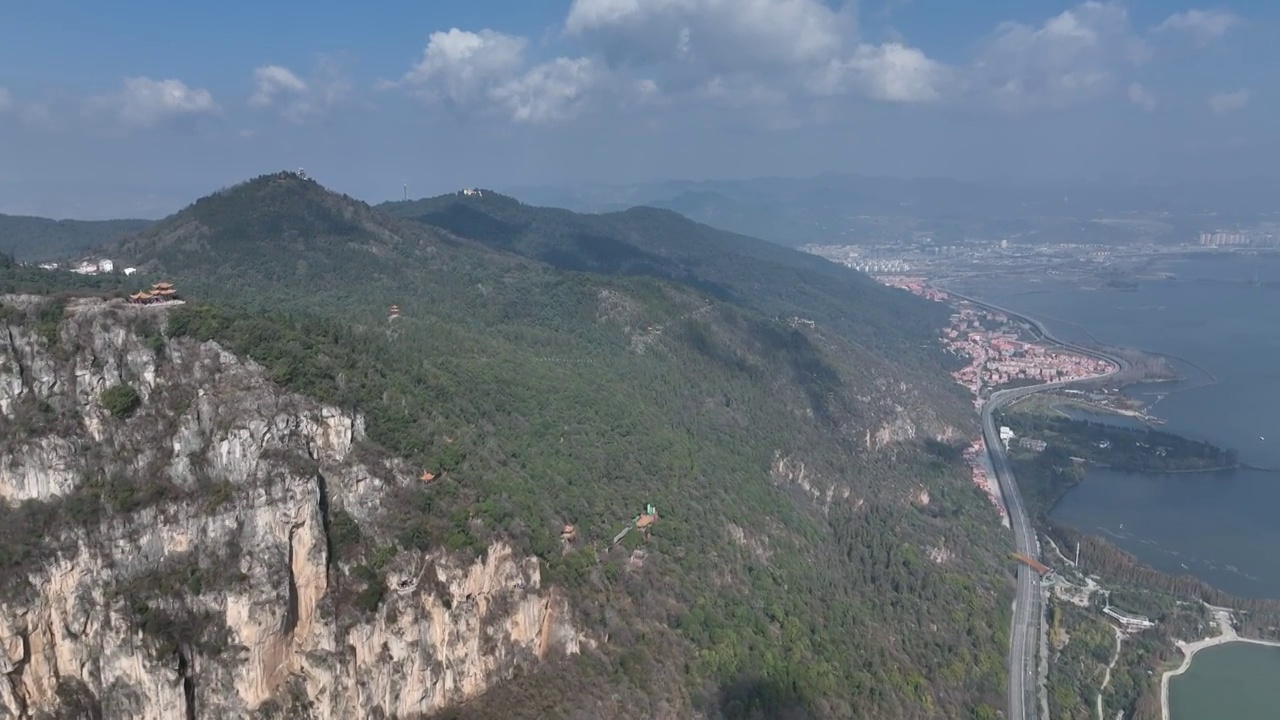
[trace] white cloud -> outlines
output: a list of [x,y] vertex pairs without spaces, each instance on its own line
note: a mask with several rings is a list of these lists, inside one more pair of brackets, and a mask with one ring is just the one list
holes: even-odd
[[115,115],[119,122],[126,128],[148,128],[179,119],[213,116],[220,112],[220,108],[209,91],[202,88],[191,88],[178,79],[155,80],[145,77],[133,77],[125,80],[123,89],[116,94],[91,98],[85,109],[93,116],[105,112]]
[[575,0],[565,22],[566,32],[599,46],[611,59],[641,63],[680,60],[704,66],[712,75],[807,64],[824,64],[841,51],[845,37],[853,32],[852,16],[835,12],[819,0]]
[[305,80],[286,67],[275,65],[260,66],[254,70],[255,93],[248,99],[251,106],[261,108],[275,108],[287,121],[301,123],[339,103],[349,92],[350,86],[337,63],[327,56],[321,56],[310,79]]
[[925,102],[940,99],[942,85],[953,76],[946,67],[899,40],[876,46],[858,41],[853,12],[836,11],[820,0],[575,0],[565,22],[566,33],[598,51],[613,71],[655,73],[665,93],[712,101],[729,107],[775,109],[785,102],[801,103],[812,98],[829,98],[856,93],[887,102]]
[[1248,89],[1243,88],[1235,91],[1219,93],[1209,97],[1208,103],[1213,112],[1220,114],[1226,114],[1244,109],[1250,103],[1250,93]]
[[571,59],[559,58],[531,69],[521,77],[493,88],[491,97],[508,108],[511,118],[517,122],[544,123],[568,119],[575,116],[583,110],[587,95],[599,79],[599,73],[593,62],[586,58]]
[[917,103],[941,99],[945,84],[957,78],[951,70],[901,41],[875,45],[857,41],[853,12],[835,11],[822,0],[574,0],[564,23],[564,35],[589,51],[585,57],[554,57],[546,61],[532,60],[529,39],[489,30],[465,31],[457,28],[431,34],[421,59],[397,81],[378,83],[381,88],[397,87],[432,103],[473,111],[500,112],[515,122],[544,123],[568,119],[610,102],[617,109],[670,106],[674,103],[708,102],[724,107],[775,109],[783,105],[858,93],[884,102]]
[[7,89],[0,87],[0,112],[8,111],[14,107],[14,102],[10,93]]
[[1000,24],[980,49],[973,71],[976,84],[985,89],[991,101],[1008,110],[1034,107],[1060,107],[1106,94],[1116,87],[1118,70],[1144,63],[1150,56],[1150,49],[1132,31],[1126,9],[1115,2],[1097,2],[1091,0],[1051,18],[1038,28],[1010,21]]
[[1148,112],[1152,111],[1156,108],[1157,102],[1156,98],[1149,90],[1139,83],[1135,82],[1129,85],[1127,93],[1129,101],[1134,105]]
[[1203,46],[1222,37],[1240,22],[1239,18],[1230,12],[1219,10],[1206,10],[1192,9],[1172,15],[1155,28],[1153,32],[1164,34],[1184,34],[1191,37],[1198,45]]
[[525,38],[508,35],[486,29],[476,33],[453,28],[447,32],[432,32],[421,59],[398,83],[426,99],[445,100],[460,105],[473,103],[483,98],[495,85],[507,82],[525,66],[524,52],[528,42]]
[[838,76],[836,88],[850,81],[866,95],[877,100],[894,103],[919,103],[939,100],[942,95],[941,89],[954,79],[951,69],[927,57],[921,50],[896,43],[889,43],[882,45],[860,45],[849,60],[833,62],[832,69]]
[[1132,72],[1155,57],[1149,41],[1158,33],[1178,32],[1217,38],[1238,20],[1226,12],[1193,10],[1173,15],[1148,33],[1135,31],[1126,7],[1118,0],[1087,0],[1040,23],[1002,22],[981,42],[970,60],[953,66],[938,61],[894,33],[891,40],[875,45],[859,37],[852,1],[835,10],[827,0],[572,0],[561,35],[587,51],[584,57],[535,58],[530,39],[489,30],[473,32],[456,29],[432,34],[420,60],[398,81],[381,83],[385,87],[399,87],[430,102],[470,111],[500,112],[512,121],[536,123],[568,119],[611,101],[617,110],[699,103],[773,113],[786,106],[800,116],[832,117],[840,98],[859,96],[886,103],[922,104],[963,98],[1004,110],[1053,109],[1106,97],[1152,111],[1157,101],[1151,89],[1132,81]]
[[650,78],[644,78],[635,82],[633,86],[633,98],[639,103],[655,102],[660,100],[662,95],[661,90],[656,81]]
[[500,110],[511,120],[524,123],[545,123],[572,118],[585,110],[591,92],[601,81],[602,71],[590,58],[557,58],[531,67],[526,57],[527,39],[486,29],[477,33],[454,28],[447,32],[432,33],[421,60],[399,81],[382,85],[403,88],[425,100],[462,109],[488,111]]
[[256,91],[250,98],[249,103],[254,106],[263,107],[271,105],[279,95],[298,95],[306,92],[308,88],[306,83],[285,67],[274,65],[268,65],[256,68],[253,73],[256,87]]

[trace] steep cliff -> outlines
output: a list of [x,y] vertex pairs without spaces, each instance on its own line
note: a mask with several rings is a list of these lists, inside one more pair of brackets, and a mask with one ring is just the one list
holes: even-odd
[[362,417],[285,392],[265,378],[260,367],[210,342],[165,338],[166,309],[78,299],[64,307],[48,297],[0,297],[0,600],[0,717],[33,718],[60,708],[96,711],[109,718],[243,717],[258,712],[321,718],[393,717],[424,713],[477,696],[518,669],[591,642],[572,626],[565,598],[541,579],[539,562],[495,541],[478,559],[437,550],[384,556],[385,590],[372,611],[351,602],[340,586],[359,581],[337,565],[335,544],[355,532],[377,541],[382,497],[419,481],[419,471],[381,458],[367,446]]

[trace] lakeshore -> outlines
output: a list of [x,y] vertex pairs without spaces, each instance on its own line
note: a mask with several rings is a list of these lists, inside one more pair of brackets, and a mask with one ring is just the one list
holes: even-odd
[[[1039,399],[1038,413],[1136,426],[1155,426],[1174,435],[1238,451],[1235,461],[1197,469],[1165,466],[1160,474],[1132,475],[1090,463],[1082,464],[1083,478],[1052,510],[1051,519],[1107,538],[1148,565],[1174,575],[1188,573],[1242,598],[1280,598],[1280,557],[1268,550],[1280,544],[1280,528],[1274,524],[1271,509],[1280,504],[1280,485],[1275,484],[1275,469],[1280,467],[1280,418],[1273,410],[1280,397],[1280,380],[1266,360],[1280,345],[1280,327],[1269,321],[1267,309],[1274,306],[1280,286],[1252,286],[1226,280],[1244,278],[1260,268],[1256,260],[1233,257],[1176,261],[1177,279],[1143,282],[1138,292],[1084,291],[1052,278],[1013,279],[984,287],[984,298],[1040,319],[1057,335],[1077,342],[1124,348],[1141,348],[1144,355],[1163,357],[1181,379],[1163,382],[1142,382],[1108,395],[1108,408],[1088,408],[1077,401],[1095,398],[1069,394]],[[1261,265],[1262,275],[1280,279],[1280,261]],[[1144,412],[1147,418],[1110,413],[1119,407]],[[1157,412],[1162,423],[1150,422]]]
[[[1073,449],[1051,467],[1071,470],[1080,482],[1042,498],[1052,521],[1095,536],[1164,575],[1163,579],[1110,565],[1112,583],[1151,582],[1127,598],[1132,610],[1153,609],[1165,663],[1133,666],[1139,658],[1113,658],[1130,688],[1142,683],[1148,711],[1181,720],[1214,720],[1222,716],[1259,717],[1256,708],[1280,705],[1271,676],[1259,677],[1251,670],[1264,666],[1280,677],[1280,654],[1273,643],[1240,637],[1228,620],[1220,633],[1192,643],[1177,640],[1208,632],[1193,616],[1175,610],[1179,587],[1178,576],[1191,575],[1244,601],[1280,597],[1280,557],[1269,551],[1280,542],[1270,511],[1280,500],[1272,469],[1280,466],[1280,433],[1273,407],[1280,394],[1280,377],[1259,361],[1280,345],[1279,327],[1267,322],[1268,290],[1197,280],[1204,267],[1187,265],[1189,280],[1166,278],[1121,295],[1113,291],[1084,291],[1050,279],[1031,280],[1041,292],[1031,297],[1015,291],[1025,280],[984,287],[981,300],[910,281],[903,288],[930,298],[962,301],[961,309],[943,339],[948,349],[972,361],[955,378],[975,391],[979,408],[984,390],[1041,382],[1076,369],[1062,366],[1074,349],[1106,347],[1129,372],[1114,376],[1110,383],[1034,395],[1022,407],[1042,423],[1067,418],[1171,438],[1157,443],[1141,438],[1097,437]],[[1005,443],[1032,461],[1055,439],[1041,427]],[[1254,636],[1280,624],[1270,607],[1263,613],[1240,616],[1242,632]],[[1252,666],[1241,662],[1241,651],[1217,650],[1194,666],[1191,658],[1200,650],[1224,646],[1269,651]],[[1054,353],[1031,350],[1050,333],[1066,343]],[[1214,448],[1213,458],[1196,452],[1176,463],[1175,447],[1190,448]],[[1142,604],[1145,592],[1175,603],[1166,609]],[[1135,707],[1133,690],[1123,690],[1114,709]],[[1081,688],[1092,711],[1105,689]],[[1171,669],[1172,699],[1164,670],[1182,652],[1182,670]],[[1034,505],[1036,492],[1020,472],[1023,495]],[[1233,689],[1220,707],[1213,704],[1218,687]],[[1240,267],[1226,264],[1206,270],[1231,275]],[[1244,608],[1224,596],[1217,604]]]
[[[1279,540],[1269,511],[1280,499],[1271,469],[1280,465],[1280,454],[1272,440],[1280,435],[1272,408],[1280,394],[1274,373],[1252,359],[1266,357],[1280,339],[1264,317],[1271,293],[1263,289],[1206,283],[1160,282],[1144,287],[1140,304],[1107,292],[1085,293],[1065,288],[1015,300],[997,290],[996,300],[1038,316],[1055,315],[1050,326],[1099,345],[1141,347],[1146,354],[1165,357],[1181,376],[1177,381],[1132,385],[1121,394],[1135,400],[1148,417],[1159,411],[1162,427],[1179,436],[1240,450],[1238,461],[1229,472],[1167,468],[1160,474],[1135,475],[1086,463],[1083,483],[1070,490],[1053,512],[1054,519],[1109,540],[1147,564],[1174,576],[1190,573],[1232,593],[1251,598],[1280,597],[1280,566],[1271,550]],[[1242,651],[1250,646],[1276,653],[1280,643],[1239,636],[1227,610],[1213,610],[1219,631],[1199,640],[1176,642],[1182,661],[1172,668],[1157,668],[1160,712],[1163,720],[1213,720],[1219,717],[1269,717],[1275,696],[1275,682],[1250,671],[1252,667],[1275,668],[1275,653],[1259,657]],[[1071,402],[1058,407],[1046,398],[1044,410],[1054,414],[1117,414]],[[1181,636],[1195,638],[1201,633],[1190,627]],[[1224,275],[1241,271],[1235,268],[1220,268]]]
[[[1051,335],[1064,355],[1089,348],[1120,364],[1128,372],[1113,374],[1108,383],[1033,395],[1023,407],[1042,418],[1068,418],[1144,431],[1164,430],[1182,443],[1232,449],[1232,457],[1181,464],[1157,452],[1158,462],[1121,469],[1100,451],[1120,449],[1117,443],[1093,446],[1051,464],[1052,471],[1076,476],[1064,494],[1041,498],[1050,509],[1046,522],[1074,544],[1084,537],[1091,565],[1116,591],[1124,608],[1154,617],[1157,628],[1134,634],[1135,648],[1112,657],[1122,682],[1110,682],[1109,709],[1155,717],[1160,710],[1178,720],[1272,717],[1280,701],[1280,653],[1273,643],[1240,636],[1274,637],[1280,622],[1280,536],[1272,509],[1280,504],[1280,417],[1273,411],[1280,398],[1280,378],[1268,360],[1280,346],[1280,329],[1269,316],[1280,299],[1280,255],[1180,254],[1158,259],[1165,272],[1145,273],[1120,289],[1060,272],[1048,262],[1027,273],[973,273],[939,261],[897,268],[877,280],[932,299],[957,301],[959,309],[943,339],[948,350],[970,361],[955,377],[977,394],[975,405],[982,408],[985,391],[1041,383],[1067,369],[1049,352],[1036,353],[1029,348]],[[1080,695],[1080,706],[1062,706],[1094,714],[1106,689],[1061,671],[1058,690]],[[1040,431],[1018,439],[993,430],[990,442],[1002,442],[1031,460],[1050,444]],[[1202,602],[1236,608],[1238,624],[1197,642],[1179,641],[1212,632],[1213,610],[1194,606]],[[1086,621],[1076,618],[1086,653],[1096,650]],[[1172,699],[1164,673],[1183,652],[1182,670],[1172,674]],[[1029,497],[1026,476],[1018,473],[1023,497]],[[1193,665],[1191,658],[1201,649],[1211,650]],[[1064,558],[1061,572],[1074,565]]]
[[[1108,291],[1086,292],[1043,282],[1046,292],[1034,298],[1011,296],[1006,287],[985,288],[994,302],[1045,320],[1054,333],[1094,346],[1141,348],[1144,355],[1165,358],[1167,368],[1177,369],[1178,379],[1128,378],[1127,387],[1098,404],[1080,394],[1054,393],[1030,402],[1042,416],[1062,416],[1150,428],[1155,425],[1185,439],[1239,450],[1239,457],[1220,468],[1162,468],[1164,472],[1135,474],[1081,462],[1083,481],[1054,506],[1053,519],[1100,536],[1171,577],[1188,573],[1244,598],[1280,597],[1280,560],[1270,550],[1280,540],[1269,511],[1280,499],[1272,468],[1280,466],[1280,447],[1269,441],[1280,437],[1273,408],[1280,391],[1275,374],[1253,359],[1268,357],[1280,338],[1262,310],[1270,305],[1263,289],[1197,282],[1161,281],[1140,289],[1140,303]],[[1151,667],[1160,682],[1148,691],[1166,720],[1215,720],[1219,717],[1270,717],[1269,710],[1259,715],[1257,707],[1274,708],[1275,682],[1251,672],[1251,667],[1275,668],[1274,655],[1242,659],[1240,650],[1216,650],[1193,662],[1200,650],[1225,647],[1276,651],[1280,643],[1239,636],[1228,615],[1217,634],[1193,642],[1168,640],[1183,656],[1176,668]],[[1183,628],[1180,636],[1195,638],[1205,629]],[[1214,268],[1225,275],[1240,271],[1236,267]],[[1231,698],[1214,699],[1230,686]]]
[[1178,642],[1177,646],[1183,654],[1183,659],[1179,667],[1163,672],[1161,679],[1161,700],[1162,720],[1171,720],[1170,683],[1173,678],[1184,674],[1190,669],[1196,654],[1206,649],[1232,643],[1245,643],[1262,646],[1280,648],[1280,642],[1241,637],[1237,633],[1232,623],[1231,610],[1224,608],[1212,608],[1219,631],[1216,635],[1192,642]]

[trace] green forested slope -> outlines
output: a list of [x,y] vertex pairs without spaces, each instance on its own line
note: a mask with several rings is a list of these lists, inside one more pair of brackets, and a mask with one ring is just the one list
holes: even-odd
[[936,328],[945,323],[945,308],[916,300],[897,290],[884,287],[863,274],[800,251],[702,225],[667,210],[642,207],[616,213],[586,215],[553,208],[537,208],[485,190],[479,195],[452,194],[419,201],[384,203],[379,210],[566,269],[600,273],[657,277],[681,282],[714,297],[775,317],[801,316],[826,325],[856,343],[883,352],[908,352],[913,359],[923,361],[936,355],[936,343],[921,349],[920,339],[931,340]]
[[[671,237],[683,221],[646,214],[600,268],[498,246],[499,232],[399,221],[288,173],[260,178],[199,202],[112,249],[113,255],[143,269],[138,284],[169,278],[191,301],[172,315],[169,332],[216,340],[260,361],[278,382],[366,415],[372,446],[442,474],[439,480],[385,500],[382,523],[345,531],[338,563],[355,598],[345,612],[377,612],[385,559],[398,552],[442,546],[475,553],[499,535],[543,559],[546,579],[568,589],[581,625],[602,641],[598,650],[523,676],[451,714],[468,717],[634,717],[691,707],[712,717],[993,717],[1002,700],[1009,590],[998,523],[952,447],[929,439],[936,432],[973,433],[971,413],[931,360],[935,308],[903,293],[884,292],[807,260],[770,258],[771,248],[718,236],[714,249],[691,258]],[[612,550],[607,541],[650,501],[662,515],[647,544],[634,533]],[[6,270],[10,289],[104,282],[19,269]],[[636,272],[607,266],[631,251],[658,255],[661,272]],[[579,542],[562,554],[557,536],[564,522],[578,526]],[[817,320],[816,327],[788,325],[790,314]],[[780,287],[782,278],[808,280],[807,288]],[[913,431],[878,438],[906,421]],[[861,303],[840,309],[841,292]]]
[[58,220],[36,217],[6,215],[0,214],[0,253],[6,254],[24,262],[41,262],[78,256],[89,249],[138,231],[148,225],[150,221],[133,219],[98,221]]

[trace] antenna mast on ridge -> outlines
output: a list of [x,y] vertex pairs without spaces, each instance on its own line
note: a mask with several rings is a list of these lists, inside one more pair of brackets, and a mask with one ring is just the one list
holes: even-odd
[[403,198],[406,202],[408,200],[407,187],[407,182],[404,183],[404,189]]

